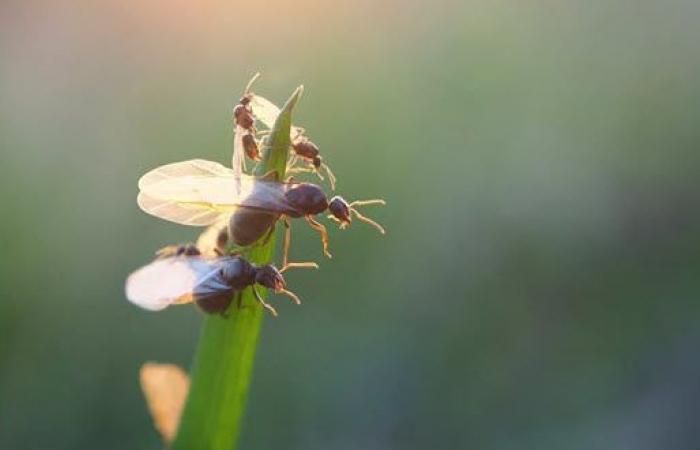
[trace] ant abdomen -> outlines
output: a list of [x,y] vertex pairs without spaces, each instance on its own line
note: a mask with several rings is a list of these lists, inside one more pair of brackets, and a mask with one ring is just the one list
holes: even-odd
[[228,238],[239,246],[248,246],[256,242],[268,232],[279,218],[278,214],[252,209],[242,208],[235,211],[231,216],[229,220],[228,233]]
[[324,212],[328,207],[328,203],[326,195],[320,187],[316,185],[308,183],[300,183],[289,189],[285,194],[285,198],[299,211],[298,217],[305,215],[315,215]]
[[204,298],[198,298],[196,301],[197,306],[203,311],[208,314],[224,314],[230,305],[233,299],[233,297],[229,291],[221,294]]

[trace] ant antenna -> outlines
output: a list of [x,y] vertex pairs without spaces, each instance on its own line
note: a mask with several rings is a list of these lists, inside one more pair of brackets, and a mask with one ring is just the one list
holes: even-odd
[[300,305],[301,301],[297,295],[290,291],[286,289],[282,289],[276,292],[279,294],[285,295],[289,297],[290,297],[295,304]]
[[298,269],[300,268],[319,269],[319,267],[317,263],[313,262],[290,262],[292,263],[287,263],[280,269],[280,273],[283,273],[289,269],[294,269],[294,268]]
[[254,82],[259,78],[260,74],[260,72],[256,72],[258,73],[255,73],[246,86],[245,90],[244,91],[244,95],[246,95],[250,93],[250,90]]
[[376,229],[382,234],[386,233],[384,229],[380,224],[373,220],[363,215],[357,211],[356,207],[359,206],[384,205],[387,203],[381,199],[371,199],[373,200],[355,201],[350,203],[349,207],[351,214],[354,214],[357,219],[363,222],[368,224]]
[[274,307],[264,301],[264,300],[260,295],[255,286],[253,284],[252,288],[254,295],[259,303],[270,312],[273,316],[277,317],[279,315],[278,314]]

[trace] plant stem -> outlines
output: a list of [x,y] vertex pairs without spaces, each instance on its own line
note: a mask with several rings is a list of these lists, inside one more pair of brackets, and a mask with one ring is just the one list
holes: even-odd
[[[249,287],[241,293],[241,308],[237,308],[235,298],[226,317],[211,315],[205,318],[191,373],[191,387],[176,439],[173,445],[173,450],[230,450],[234,448],[240,433],[247,395],[250,384],[258,338],[264,313]],[[256,170],[256,174],[263,174],[273,170],[278,172],[280,179],[284,179],[290,141],[291,113],[303,90],[300,86],[294,92],[282,109],[268,138],[263,145],[264,160]],[[275,245],[275,234],[263,245],[255,245],[244,255],[251,263],[264,264],[272,262]],[[260,288],[261,295],[266,296],[267,290]]]

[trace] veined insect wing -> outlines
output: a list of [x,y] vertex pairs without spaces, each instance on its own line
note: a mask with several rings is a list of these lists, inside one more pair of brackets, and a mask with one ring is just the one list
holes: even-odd
[[128,300],[136,305],[148,310],[157,311],[162,310],[173,304],[189,303],[200,297],[214,295],[228,291],[230,287],[219,277],[221,265],[225,263],[227,258],[209,259],[196,256],[173,256],[156,260],[132,273],[127,279],[125,289]]

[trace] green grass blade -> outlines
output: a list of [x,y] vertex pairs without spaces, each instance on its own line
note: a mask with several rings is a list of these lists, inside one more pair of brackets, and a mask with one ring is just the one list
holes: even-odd
[[[230,450],[234,448],[241,429],[247,394],[251,380],[258,338],[264,313],[249,288],[242,292],[241,309],[237,309],[234,301],[226,318],[214,314],[205,318],[191,373],[191,388],[181,421],[179,431],[173,446],[174,450]],[[284,179],[290,139],[292,111],[303,90],[299,86],[286,103],[276,121],[271,134],[263,145],[263,161],[255,172],[262,175],[274,169]],[[264,264],[272,261],[275,245],[275,235],[263,245],[256,245],[245,256],[253,263]],[[261,295],[266,296],[266,290],[260,288]]]

